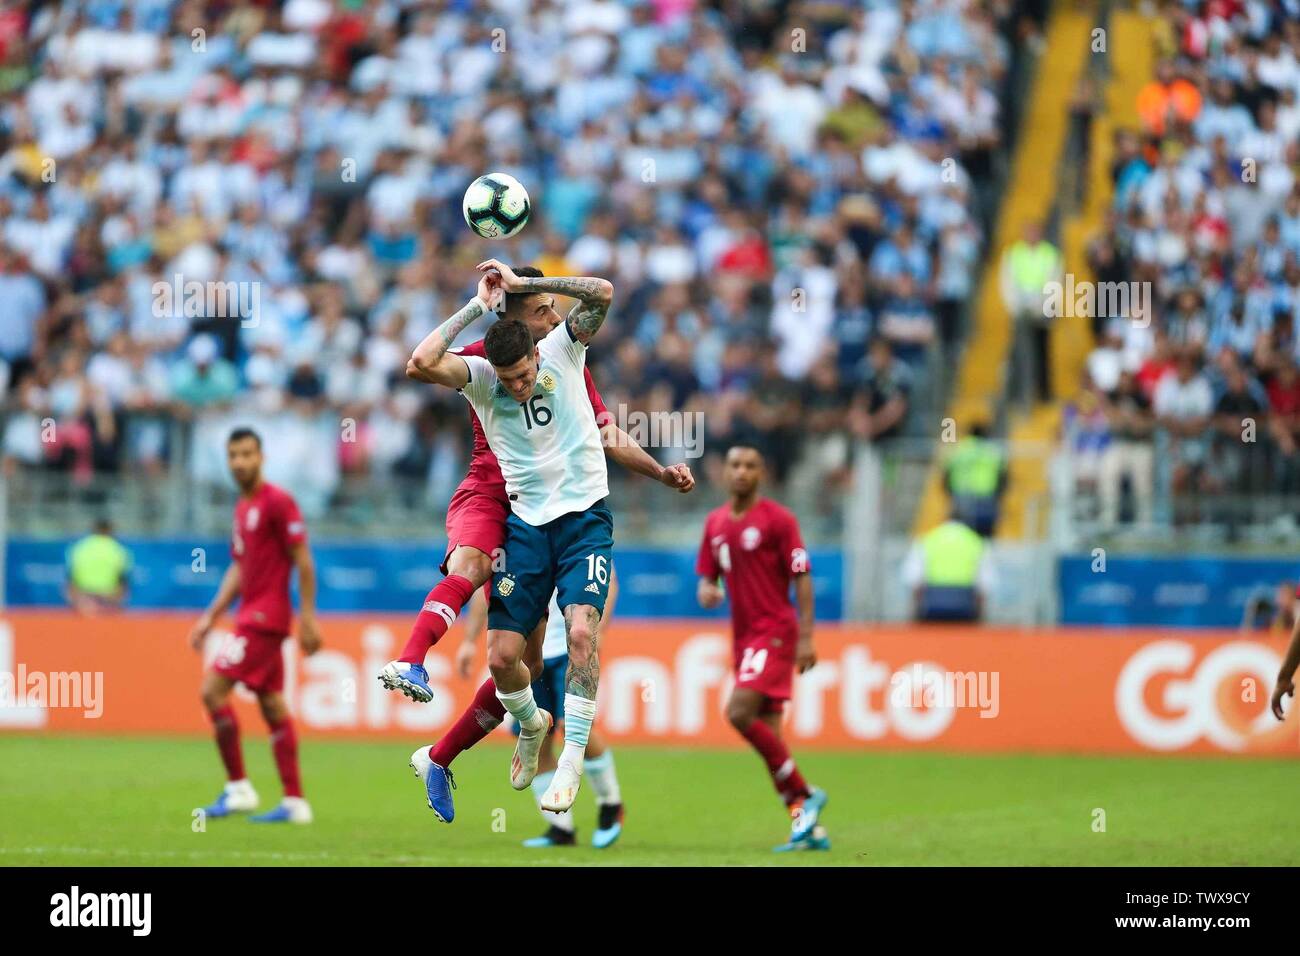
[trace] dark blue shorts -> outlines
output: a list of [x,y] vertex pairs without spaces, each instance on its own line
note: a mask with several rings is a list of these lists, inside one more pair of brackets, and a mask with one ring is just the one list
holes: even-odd
[[550,712],[557,723],[564,719],[564,701],[566,690],[566,680],[568,665],[568,657],[566,653],[543,661],[543,673],[532,685],[534,697],[537,706]]
[[584,511],[565,514],[539,527],[527,524],[512,513],[507,518],[503,568],[494,574],[488,619],[488,629],[510,631],[528,636],[547,611],[552,593],[558,590],[557,601],[561,609],[573,604],[593,606],[603,615],[612,566],[613,522],[611,514],[603,498]]

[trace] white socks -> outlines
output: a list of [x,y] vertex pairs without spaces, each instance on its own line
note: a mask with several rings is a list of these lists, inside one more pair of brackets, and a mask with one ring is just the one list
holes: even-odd
[[546,725],[536,705],[530,684],[519,691],[511,692],[503,692],[498,688],[496,695],[507,712],[514,716],[522,729],[534,733],[542,729]]
[[599,805],[621,804],[621,793],[615,769],[612,750],[608,749],[598,757],[586,757],[584,771],[594,789]]

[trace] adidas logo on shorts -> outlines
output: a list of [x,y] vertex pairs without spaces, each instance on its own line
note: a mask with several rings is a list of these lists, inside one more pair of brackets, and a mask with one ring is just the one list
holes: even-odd
[[586,586],[584,590],[591,593],[599,594],[600,592],[598,585],[593,581]]

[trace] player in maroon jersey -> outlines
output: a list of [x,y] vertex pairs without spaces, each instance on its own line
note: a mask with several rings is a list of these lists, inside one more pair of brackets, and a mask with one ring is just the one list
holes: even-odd
[[316,577],[305,526],[295,500],[285,491],[263,480],[261,439],[249,428],[232,431],[227,444],[228,467],[241,493],[235,509],[231,547],[232,561],[212,602],[190,631],[190,642],[197,651],[217,620],[237,597],[241,600],[234,631],[226,637],[203,681],[201,698],[211,718],[228,781],[220,797],[204,812],[214,818],[254,810],[259,800],[245,773],[237,719],[228,697],[237,682],[255,693],[271,734],[272,751],[285,793],[280,806],[251,819],[256,822],[311,823],[313,813],[302,792],[295,730],[283,696],[284,672],[282,645],[291,624],[290,575],[297,568],[300,594],[298,640],[305,655],[314,654],[322,644],[315,613]]
[[[708,514],[697,559],[698,601],[704,608],[716,608],[726,596],[717,579],[723,578],[730,593],[735,681],[727,706],[728,719],[764,760],[777,790],[792,817],[791,839],[777,850],[829,849],[829,842],[817,821],[827,799],[824,791],[807,785],[781,736],[781,720],[792,691],[793,677],[816,664],[813,642],[814,600],[809,560],[795,516],[789,510],[759,494],[765,466],[759,450],[739,444],[727,451],[723,475],[731,500]],[[789,600],[792,581],[798,612]]]
[[[502,554],[509,503],[502,474],[475,411],[469,411],[473,435],[473,450],[468,473],[451,498],[446,518],[447,548],[441,570],[446,576],[429,593],[400,657],[384,666],[378,678],[386,686],[422,703],[433,699],[423,663],[428,651],[448,630],[475,591],[492,581],[493,564]],[[454,814],[450,791],[451,775],[447,769],[454,758],[482,739],[504,719],[505,712],[490,676],[478,689],[470,704],[436,745],[417,752],[418,772],[438,778],[428,785],[441,796],[430,804],[439,820],[450,823]],[[628,468],[686,494],[694,488],[694,479],[686,464],[663,467],[615,424],[595,387],[589,370],[583,368],[587,389],[608,457]],[[456,314],[478,316],[504,305],[504,314],[527,323],[534,341],[541,340],[562,322],[552,293],[503,294],[498,271],[481,275],[475,298]],[[541,648],[545,619],[526,643],[526,660],[535,680],[542,670]],[[447,351],[485,357],[482,340]],[[415,349],[415,356],[433,344],[444,346],[439,328]],[[419,381],[431,381],[412,358],[406,374]],[[520,277],[542,278],[541,271],[531,266],[512,270]]]

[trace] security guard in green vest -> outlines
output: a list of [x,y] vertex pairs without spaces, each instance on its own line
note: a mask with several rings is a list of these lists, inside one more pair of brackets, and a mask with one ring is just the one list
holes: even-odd
[[68,587],[68,598],[74,609],[86,615],[120,607],[124,603],[128,589],[132,560],[129,551],[114,537],[111,522],[101,518],[95,525],[94,532],[73,544],[67,553]]
[[945,487],[952,500],[953,513],[986,538],[991,536],[996,525],[999,511],[999,503],[1007,482],[1007,466],[1004,454],[999,444],[989,438],[989,428],[985,422],[976,422],[971,426],[970,433],[958,442],[945,467],[944,476]]
[[1002,298],[1013,324],[1013,379],[1021,401],[1027,403],[1035,396],[1039,402],[1052,399],[1049,346],[1051,317],[1046,307],[1050,284],[1059,284],[1063,277],[1063,261],[1058,248],[1045,238],[1042,224],[1037,222],[1025,223],[1022,238],[1007,248],[1002,256],[999,273]]
[[912,587],[915,617],[920,621],[978,621],[982,615],[984,596],[991,586],[991,570],[984,538],[962,521],[954,517],[928,532],[915,542],[904,565],[904,581]]

